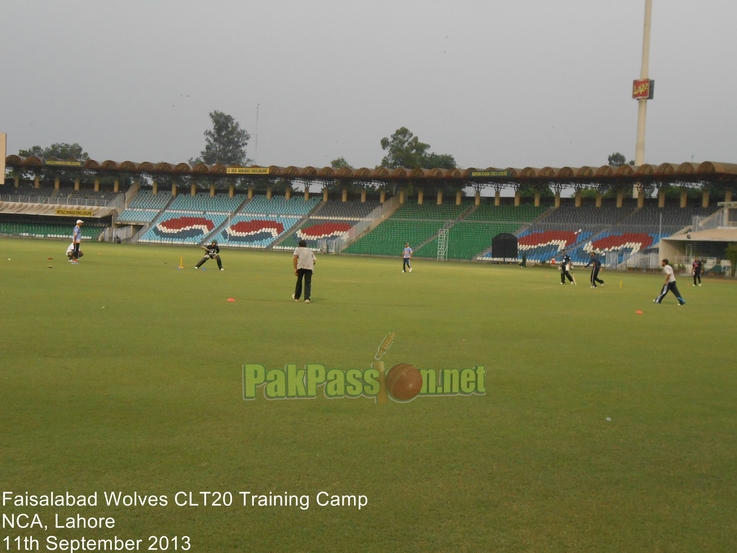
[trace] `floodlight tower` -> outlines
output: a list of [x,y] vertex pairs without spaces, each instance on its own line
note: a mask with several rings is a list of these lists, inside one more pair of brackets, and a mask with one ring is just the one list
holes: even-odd
[[5,183],[6,160],[7,136],[5,133],[0,133],[0,185],[4,185]]
[[[633,98],[638,99],[638,115],[637,134],[635,158],[635,166],[643,165],[645,158],[646,105],[648,100],[653,98],[654,86],[654,81],[649,79],[649,60],[650,38],[652,6],[652,0],[645,0],[645,10],[643,40],[642,59],[640,79],[633,82]],[[636,187],[633,191],[634,198],[638,198],[638,191]]]

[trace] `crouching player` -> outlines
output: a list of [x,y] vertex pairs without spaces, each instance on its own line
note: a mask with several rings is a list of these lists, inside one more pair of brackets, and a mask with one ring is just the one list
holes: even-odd
[[[68,259],[68,261],[73,262],[74,258],[75,246],[74,242],[69,245],[69,246],[66,251],[66,255]],[[80,258],[84,255],[82,251],[81,250],[77,252],[77,257]]]
[[207,252],[194,268],[198,269],[209,259],[215,259],[217,262],[219,270],[223,271],[222,263],[221,259],[219,255],[219,248],[215,239],[208,245],[203,245],[202,248]]

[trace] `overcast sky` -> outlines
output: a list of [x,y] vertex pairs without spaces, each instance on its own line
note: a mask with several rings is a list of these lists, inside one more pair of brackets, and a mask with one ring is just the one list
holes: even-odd
[[[8,154],[36,145],[44,147],[56,142],[79,142],[94,160],[183,162],[202,151],[210,111],[221,110],[235,117],[252,135],[247,154],[261,165],[324,166],[341,155],[354,167],[374,167],[382,161],[381,139],[405,125],[437,153],[453,155],[461,167],[581,166],[606,164],[608,154],[618,151],[634,159],[638,103],[631,98],[632,81],[640,75],[645,0],[399,0],[209,1],[3,0],[0,22],[1,109],[0,132],[8,133]],[[737,161],[736,0],[654,0],[649,77],[656,80],[655,99],[648,104],[646,162]]]

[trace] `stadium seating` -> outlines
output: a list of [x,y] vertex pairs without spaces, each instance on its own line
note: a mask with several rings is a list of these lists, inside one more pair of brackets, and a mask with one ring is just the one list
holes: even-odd
[[344,253],[375,255],[400,255],[405,242],[409,242],[414,247],[432,238],[444,225],[444,221],[435,221],[397,220],[392,217],[378,226],[345,249]]
[[319,219],[312,217],[305,223],[288,239],[282,242],[280,246],[275,246],[279,249],[290,249],[296,247],[300,240],[305,240],[308,248],[317,249],[319,246],[318,241],[322,239],[346,238],[350,229],[352,228],[356,221],[343,219],[344,220],[331,220]]
[[321,198],[317,197],[313,197],[306,201],[300,196],[294,197],[288,200],[282,196],[274,197],[269,201],[265,196],[254,196],[253,199],[243,206],[239,214],[267,215],[276,216],[297,216],[301,217],[307,215],[311,211],[321,202]]
[[[527,261],[547,262],[561,255],[563,251],[571,252],[593,235],[591,231],[555,230],[526,229],[518,237],[518,254],[520,258],[525,254]],[[577,259],[572,257],[574,262],[584,262],[584,258]],[[490,253],[483,257],[493,257]]]
[[218,213],[230,213],[235,212],[242,203],[247,199],[245,195],[236,195],[231,199],[228,194],[217,194],[211,197],[209,194],[196,194],[195,196],[180,194],[172,201],[166,211],[184,211],[195,212]]
[[300,219],[299,217],[279,216],[265,216],[240,214],[232,218],[226,227],[215,237],[220,243],[233,247],[256,248],[266,248],[292,228]]
[[23,184],[17,188],[7,185],[0,188],[0,197],[3,201],[18,202],[41,203],[46,203],[49,197],[53,195],[55,190],[49,187],[35,188],[27,184]]
[[581,226],[590,225],[601,227],[614,224],[633,212],[636,207],[636,203],[632,202],[625,202],[622,208],[617,208],[615,203],[610,201],[605,201],[599,209],[591,202],[583,203],[578,209],[572,202],[562,203],[557,209],[553,210],[540,221],[540,223],[548,224]]
[[363,203],[357,202],[347,202],[329,201],[321,206],[311,217],[313,219],[326,219],[339,220],[343,219],[358,220],[366,217],[381,205],[379,201],[368,201]]
[[438,205],[434,203],[427,203],[419,204],[415,201],[407,201],[396,211],[392,214],[391,219],[398,219],[427,220],[441,220],[446,221],[456,219],[471,206],[467,203],[457,206],[453,203]]
[[571,254],[572,259],[576,262],[583,262],[588,260],[591,253],[595,253],[599,255],[610,253],[618,253],[618,262],[624,261],[625,256],[645,249],[658,242],[659,238],[657,233],[654,234],[638,232],[621,232],[613,230],[601,233],[574,250]]
[[160,210],[154,210],[126,209],[117,217],[117,222],[124,223],[149,223],[153,221],[158,214]]
[[482,203],[477,209],[465,218],[464,221],[510,222],[529,222],[533,221],[547,211],[550,206],[541,206],[537,207],[527,204],[523,204],[519,206],[504,204],[497,206],[487,203]]
[[172,198],[171,192],[161,191],[154,195],[151,191],[143,191],[139,191],[135,198],[131,202],[128,206],[129,209],[154,209],[159,210],[163,209]]
[[196,244],[207,238],[215,229],[226,221],[227,216],[222,214],[205,214],[189,212],[171,213],[165,212],[156,223],[140,238],[139,242],[185,244]]
[[692,217],[697,216],[705,217],[714,213],[720,207],[716,206],[704,208],[697,206],[688,206],[682,209],[677,205],[668,205],[664,208],[659,208],[656,202],[652,200],[645,203],[643,208],[635,211],[631,215],[620,222],[621,226],[635,230],[637,228],[647,227],[650,229],[658,229],[661,223],[661,214],[663,227],[668,229],[670,234],[692,223]]
[[95,192],[91,190],[84,190],[76,191],[68,189],[62,189],[53,195],[55,201],[62,204],[73,205],[106,206],[111,204],[125,195],[121,193],[105,192]]
[[[41,238],[67,238],[71,241],[74,226],[40,222],[0,222],[0,234]],[[92,240],[97,238],[104,228],[93,225],[84,225],[82,228],[82,236],[83,240]]]
[[[479,222],[470,222],[460,221],[450,228],[448,234],[448,248],[447,259],[469,260],[473,259],[491,247],[493,237],[501,233],[513,233],[519,228],[518,224],[489,223]],[[420,257],[437,258],[438,239],[435,238],[415,252],[415,256]]]

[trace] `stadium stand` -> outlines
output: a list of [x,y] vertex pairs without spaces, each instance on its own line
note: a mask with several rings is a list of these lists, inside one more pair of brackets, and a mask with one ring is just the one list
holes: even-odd
[[58,203],[70,205],[101,206],[106,206],[115,204],[118,200],[122,200],[124,194],[109,192],[95,192],[91,190],[84,190],[76,191],[68,189],[62,189],[52,196]]
[[[73,225],[67,224],[26,221],[0,221],[0,234],[39,238],[55,238],[59,239],[68,238],[71,242]],[[96,225],[86,225],[82,227],[82,234],[83,240],[95,240],[103,230],[103,227]]]
[[89,190],[81,190],[77,191],[68,188],[56,189],[49,187],[43,187],[37,188],[27,184],[17,187],[6,187],[0,194],[0,202],[34,203],[60,205],[70,205],[100,207],[115,205],[118,201],[122,200],[123,194],[108,192],[96,192]]
[[42,188],[36,188],[26,184],[16,187],[4,186],[0,195],[0,201],[9,202],[46,203],[56,190],[48,187]]
[[549,208],[545,206],[537,207],[525,204],[518,206],[507,203],[497,206],[486,203],[476,206],[468,201],[460,205],[427,203],[419,205],[415,202],[406,202],[386,221],[343,251],[347,253],[378,255],[398,255],[404,242],[409,242],[415,250],[415,257],[437,258],[437,232],[450,221],[448,237],[448,259],[470,260],[474,259],[490,247],[492,238],[501,232],[514,232],[544,214]]
[[575,250],[575,252],[571,255],[577,259],[588,259],[590,253],[595,253],[599,255],[613,253],[617,253],[617,263],[621,263],[627,255],[641,251],[651,246],[659,241],[659,235],[655,233],[629,232],[604,231]]
[[268,216],[297,216],[302,217],[308,214],[321,202],[321,198],[317,197],[313,197],[306,201],[300,197],[294,197],[288,200],[283,197],[272,197],[271,201],[264,196],[254,196],[253,199],[243,206],[239,214],[265,215]]
[[380,255],[397,256],[401,254],[404,243],[409,242],[412,247],[416,247],[436,235],[445,223],[441,220],[436,221],[428,220],[396,220],[393,216],[343,250],[344,253],[372,255]]
[[217,194],[213,197],[208,194],[196,194],[195,196],[179,194],[168,207],[166,211],[182,211],[195,212],[218,213],[234,213],[247,198],[245,195],[235,195],[231,199],[228,194]]
[[468,209],[470,205],[468,203],[458,206],[454,204],[445,204],[439,205],[431,203],[427,203],[419,204],[415,201],[406,201],[398,210],[392,214],[391,219],[434,220],[440,220],[447,221],[457,219],[462,213]]
[[[524,231],[518,236],[518,254],[520,258],[524,255],[528,261],[547,262],[553,258],[561,255],[563,251],[575,249],[577,245],[582,244],[595,233],[591,231],[555,230],[545,230],[532,228]],[[587,257],[580,253],[575,258],[572,251],[571,256],[575,263],[587,262]],[[484,257],[493,257],[490,253]]]
[[563,203],[556,209],[549,212],[539,223],[549,225],[564,225],[583,226],[590,225],[596,227],[600,227],[614,224],[628,215],[636,208],[636,203],[630,201],[625,203],[622,208],[617,208],[615,202],[602,202],[602,206],[598,208],[592,203],[585,203],[576,208],[574,202],[567,203]]
[[175,213],[164,212],[151,228],[146,231],[139,241],[145,243],[197,244],[206,239],[213,231],[227,220],[227,216],[223,214],[209,214],[180,212]]
[[415,201],[407,201],[398,208],[389,218],[374,229],[343,250],[344,253],[354,254],[394,256],[400,254],[404,243],[408,242],[415,249],[435,236],[442,227],[449,221],[455,220],[469,208],[471,204],[463,204],[459,206],[452,204],[443,204],[439,206],[434,203],[427,203],[419,204]]
[[[464,220],[455,224],[449,230],[447,259],[470,260],[491,246],[492,238],[501,233],[513,233],[519,228],[519,224],[489,223],[476,221],[468,222]],[[437,258],[438,239],[435,238],[415,252],[415,257]]]
[[296,230],[283,241],[273,246],[276,249],[291,249],[297,246],[300,240],[305,240],[309,248],[320,249],[320,240],[327,240],[338,239],[347,240],[350,229],[360,221],[370,215],[373,211],[381,206],[380,201],[355,202],[329,201],[321,204],[312,212],[307,220],[302,222]]
[[[598,208],[592,203],[585,203],[578,207],[572,202],[564,202],[557,208],[547,212],[531,226],[518,230],[518,254],[520,258],[524,255],[529,262],[547,262],[567,250],[575,263],[587,263],[590,254],[583,249],[586,241],[609,228],[618,221],[631,214],[636,207],[636,202],[627,202],[619,209],[613,201],[606,201]],[[488,252],[481,258],[493,258],[493,252]]]
[[621,263],[630,254],[639,252],[658,243],[661,237],[666,237],[690,225],[693,217],[698,216],[705,217],[715,212],[719,206],[704,208],[697,206],[688,206],[684,208],[674,204],[659,208],[656,200],[648,199],[642,208],[636,209],[609,228],[596,235],[593,239],[582,244],[570,254],[574,262],[582,262],[587,260],[592,252],[599,254],[618,253],[617,262]]
[[542,206],[536,207],[532,205],[524,204],[517,206],[506,204],[502,204],[498,206],[487,203],[482,203],[477,209],[464,218],[464,221],[510,222],[530,222],[539,217],[549,209],[549,206]]
[[705,217],[712,214],[720,208],[717,205],[705,208],[698,206],[688,206],[681,208],[677,205],[668,205],[667,203],[665,208],[658,208],[656,200],[649,200],[644,207],[634,211],[630,216],[623,219],[618,226],[635,229],[640,228],[648,228],[657,230],[660,224],[660,216],[662,213],[662,223],[663,227],[669,229],[669,235],[692,223],[692,217],[697,216]]
[[300,221],[300,217],[280,216],[264,216],[239,214],[230,221],[226,228],[219,232],[216,238],[221,244],[233,247],[256,248],[267,248]]
[[166,206],[172,198],[171,192],[160,191],[156,194],[151,193],[153,191],[141,190],[131,202],[128,206],[128,209],[160,210],[165,208]]
[[149,223],[153,221],[160,212],[159,210],[146,210],[126,209],[117,217],[117,222],[122,223]]
[[139,191],[125,210],[123,210],[117,218],[118,223],[146,224],[151,223],[166,206],[172,198],[171,192],[161,192],[154,194],[150,191]]
[[307,247],[314,249],[319,249],[319,240],[327,240],[337,238],[346,239],[350,230],[354,225],[356,221],[345,219],[335,220],[321,219],[313,217],[308,220],[287,239],[275,248],[280,249],[291,249],[297,246],[300,240],[305,240]]
[[358,220],[366,217],[381,205],[379,201],[368,201],[363,203],[357,202],[340,202],[330,201],[323,204],[311,217],[313,219],[325,219],[340,220],[344,219],[353,220]]

